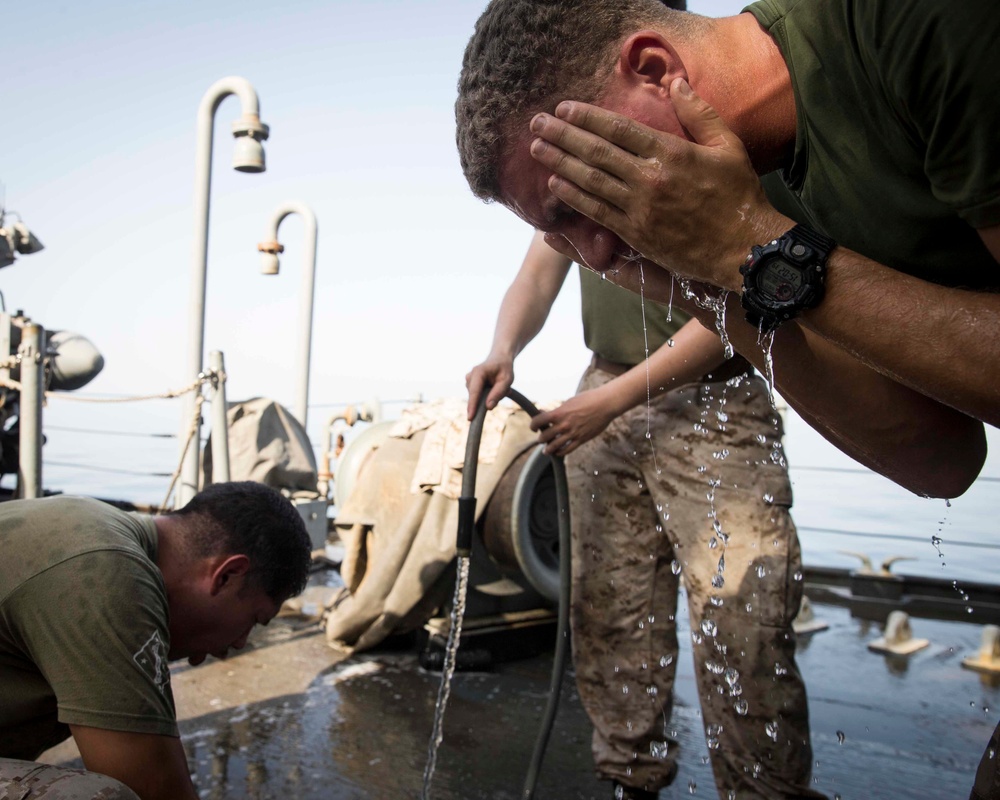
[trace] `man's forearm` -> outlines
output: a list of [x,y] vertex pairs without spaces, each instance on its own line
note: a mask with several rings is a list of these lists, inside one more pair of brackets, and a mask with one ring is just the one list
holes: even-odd
[[691,320],[678,330],[670,343],[664,343],[644,360],[614,380],[605,385],[616,416],[679,386],[696,381],[720,365],[725,361],[724,349],[717,333],[709,330],[696,320]]
[[515,358],[541,330],[561,288],[571,265],[568,259],[546,245],[542,235],[535,232],[519,272],[505,294],[499,312],[490,354]]
[[997,350],[997,332],[1000,328],[1000,294],[956,289],[933,284],[892,270],[840,247],[830,257],[825,299],[817,308],[802,315],[801,324],[894,379],[949,406],[993,425],[1000,425],[1000,354]]
[[[827,439],[856,460],[914,492],[925,496],[954,497],[964,492],[979,473],[986,455],[985,434],[981,422],[866,366],[854,356],[810,330],[793,323],[783,325],[776,331],[771,352],[775,385],[785,400]],[[738,299],[730,294],[728,305],[728,332],[735,348],[765,374],[767,361],[755,328],[743,321]],[[701,313],[704,324],[712,323]]]
[[189,774],[187,761],[180,739],[174,737],[123,732],[76,725],[70,725],[71,730],[87,769],[115,778],[129,787],[143,800],[197,800],[198,796]]

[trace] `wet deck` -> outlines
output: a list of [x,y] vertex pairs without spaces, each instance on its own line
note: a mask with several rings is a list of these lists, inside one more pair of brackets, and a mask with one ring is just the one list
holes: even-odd
[[[214,800],[240,798],[363,799],[390,800],[419,797],[440,676],[420,668],[416,650],[386,651],[347,658],[328,647],[318,626],[281,618],[257,633],[248,649],[224,662],[211,660],[196,668],[178,664],[173,668],[173,686],[186,749],[200,796]],[[981,627],[969,624],[913,619],[913,635],[930,639],[931,646],[903,660],[870,653],[864,644],[879,635],[878,625],[852,617],[845,608],[817,603],[815,613],[830,629],[799,639],[799,662],[809,689],[816,788],[835,798],[936,800],[967,797],[975,767],[996,722],[1000,689],[960,666],[961,659],[978,651]],[[443,800],[518,799],[547,696],[551,651],[498,665],[488,672],[459,672],[454,679],[431,796]],[[536,794],[540,798],[607,800],[611,789],[593,778],[589,749],[590,728],[569,672]],[[681,768],[674,786],[661,792],[661,797],[716,797],[703,740],[689,649],[682,644],[673,726],[682,745]],[[45,761],[71,764],[76,754],[71,742],[48,752]]]

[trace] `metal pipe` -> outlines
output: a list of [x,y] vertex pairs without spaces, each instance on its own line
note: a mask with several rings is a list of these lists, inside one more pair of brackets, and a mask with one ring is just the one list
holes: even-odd
[[[246,79],[239,77],[226,77],[213,84],[204,95],[198,108],[194,201],[194,231],[192,255],[192,287],[190,305],[190,347],[188,357],[188,375],[190,380],[202,372],[205,318],[205,300],[207,277],[207,261],[214,117],[222,101],[230,95],[237,95],[241,103],[242,117],[233,127],[234,136],[252,140],[257,145],[268,137],[269,129],[259,120],[259,105],[256,91]],[[176,507],[184,506],[199,489],[200,420],[198,420],[192,446],[185,455],[175,502]],[[256,161],[251,154],[234,165],[238,170],[256,172],[265,171],[262,148]],[[185,442],[196,399],[192,395],[185,403],[181,420],[181,440]]]
[[328,497],[331,482],[334,477],[331,470],[331,460],[330,456],[333,445],[333,433],[337,422],[343,422],[346,427],[352,427],[359,421],[374,423],[381,421],[381,404],[377,399],[364,404],[358,409],[353,405],[346,406],[343,410],[333,413],[328,419],[324,427],[321,448],[320,464],[318,474],[318,492],[324,497]]
[[305,245],[300,295],[299,326],[299,344],[297,354],[297,397],[294,414],[305,429],[307,422],[313,313],[318,227],[314,212],[301,202],[289,201],[278,207],[270,220],[265,236],[270,238],[258,245],[258,250],[265,253],[264,274],[278,274],[278,254],[284,249],[278,242],[278,227],[287,216],[297,213],[303,217],[305,224]]
[[19,406],[19,452],[18,497],[28,499],[42,496],[42,409],[44,394],[44,353],[45,333],[42,326],[29,322],[23,326],[18,351],[21,388]]
[[336,422],[342,421],[350,428],[358,419],[358,415],[353,405],[349,405],[344,409],[331,415],[324,427],[321,448],[321,455],[318,476],[317,490],[326,499],[329,495],[330,483],[333,478],[331,467],[330,452],[332,448],[333,430]]
[[230,466],[228,440],[228,426],[225,384],[226,378],[223,353],[219,351],[211,351],[209,355],[209,366],[212,372],[212,383],[210,395],[210,401],[212,405],[212,451],[213,483],[230,482]]

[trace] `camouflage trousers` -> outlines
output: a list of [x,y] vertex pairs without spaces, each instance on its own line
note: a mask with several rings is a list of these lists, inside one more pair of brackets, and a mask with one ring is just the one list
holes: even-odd
[[56,767],[36,762],[0,758],[0,800],[89,800],[139,800],[137,795],[118,781],[100,774],[81,770]]
[[[823,798],[810,789],[811,757],[806,691],[794,660],[795,638],[791,625],[802,597],[801,554],[791,514],[791,489],[780,446],[782,430],[760,377],[745,377],[683,386],[614,420],[604,432],[567,457],[573,534],[572,626],[574,662],[580,696],[594,726],[592,750],[599,777],[654,791],[670,783],[676,772],[679,746],[669,731],[678,650],[676,622],[680,584],[685,586],[704,731],[717,787],[721,798]],[[598,387],[615,376],[591,366],[581,380],[579,391]]]

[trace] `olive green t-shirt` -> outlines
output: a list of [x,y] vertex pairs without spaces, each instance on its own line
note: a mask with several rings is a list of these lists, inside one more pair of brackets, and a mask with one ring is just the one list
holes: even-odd
[[69,735],[68,723],[131,732],[178,736],[167,661],[169,649],[168,607],[162,576],[156,565],[157,533],[152,517],[126,513],[93,499],[62,497],[0,502],[0,757],[32,759]]
[[617,286],[591,270],[580,266],[582,316],[585,345],[595,354],[610,361],[631,366],[638,364],[669,340],[691,318],[686,313],[670,306],[643,299],[640,295]]
[[973,288],[1000,288],[1000,270],[974,229],[1000,223],[1000,105],[996,85],[1000,70],[1000,6],[993,0],[760,0],[747,8],[776,41],[790,71],[797,113],[797,131],[793,163],[787,168],[764,179],[768,195],[779,211],[826,233],[841,244],[890,267],[936,283]]

